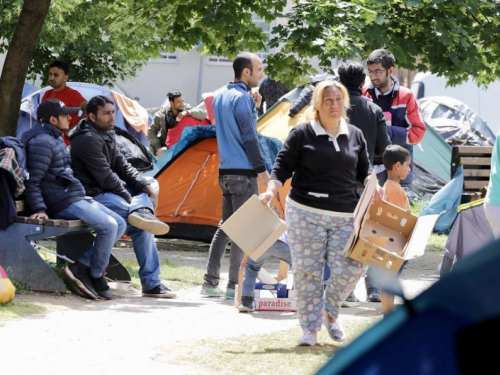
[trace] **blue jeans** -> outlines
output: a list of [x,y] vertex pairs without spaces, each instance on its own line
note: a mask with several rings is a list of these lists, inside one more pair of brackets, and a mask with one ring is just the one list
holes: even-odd
[[[243,175],[219,175],[219,185],[222,191],[223,200],[222,201],[222,222],[226,220],[253,195],[258,193],[258,189],[257,178]],[[209,251],[209,257],[206,274],[204,276],[204,285],[215,287],[219,285],[221,263],[229,239],[225,233],[219,227],[214,236]],[[230,259],[228,289],[234,289],[238,281],[238,275],[239,269],[243,256],[243,252],[236,244],[232,243],[231,246]]]
[[273,256],[282,260],[291,265],[292,262],[291,257],[291,253],[288,245],[282,241],[278,240],[273,244],[269,250],[265,253],[256,261],[253,261],[250,257],[246,265],[244,278],[242,284],[242,296],[249,297],[254,297],[255,284],[258,274],[266,260],[271,256]]
[[[116,213],[127,222],[127,233],[131,238],[133,243],[133,247],[139,266],[139,275],[143,291],[148,291],[161,284],[160,273],[160,263],[159,256],[155,241],[155,238],[153,234],[128,224],[128,217],[130,213],[140,208],[148,208],[154,213],[153,205],[149,197],[146,193],[142,192],[133,196],[132,202],[128,203],[124,198],[112,193],[103,193],[94,197],[94,199]],[[154,190],[158,191],[158,185],[155,179],[150,185]]]
[[62,211],[54,215],[55,218],[73,220],[84,220],[96,233],[95,241],[92,246],[77,260],[84,265],[90,267],[90,276],[96,278],[101,277],[104,271],[108,265],[112,247],[125,231],[126,227],[125,221],[118,215],[101,204],[90,198],[86,198],[72,204]]

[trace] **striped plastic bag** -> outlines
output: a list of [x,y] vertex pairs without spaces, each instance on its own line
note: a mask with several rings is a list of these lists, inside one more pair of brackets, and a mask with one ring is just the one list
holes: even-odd
[[8,302],[13,300],[14,298],[16,289],[12,283],[4,270],[0,264],[0,304]]

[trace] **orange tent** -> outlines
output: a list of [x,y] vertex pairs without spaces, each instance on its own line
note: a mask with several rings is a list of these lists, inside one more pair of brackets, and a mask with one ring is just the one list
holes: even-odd
[[[155,176],[160,185],[160,193],[158,209],[156,214],[160,220],[169,224],[171,229],[167,236],[173,238],[180,238],[210,242],[221,218],[222,212],[222,200],[221,193],[218,183],[218,168],[219,162],[217,145],[214,126],[197,126],[184,129],[179,141],[160,158],[157,164],[159,171]],[[260,144],[268,160],[267,167],[271,169],[282,142],[287,136],[290,129],[297,124],[306,121],[302,110],[296,118],[288,118],[288,111],[294,98],[298,96],[298,91],[294,90],[279,101],[258,120],[258,131],[265,136],[260,138]],[[280,191],[273,203],[283,219],[284,216],[285,198],[290,188],[290,180],[285,185]]]

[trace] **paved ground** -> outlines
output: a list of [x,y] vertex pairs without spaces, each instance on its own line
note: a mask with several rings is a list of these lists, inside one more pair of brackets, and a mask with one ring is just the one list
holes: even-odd
[[[201,373],[200,369],[191,367],[189,363],[179,363],[172,360],[178,348],[196,344],[199,339],[232,337],[244,334],[257,334],[297,327],[297,338],[300,332],[296,315],[291,313],[267,313],[239,314],[230,301],[201,297],[198,287],[179,291],[179,298],[172,300],[160,300],[141,297],[137,291],[129,292],[126,297],[104,302],[89,301],[75,296],[58,296],[42,294],[17,296],[19,300],[45,303],[49,308],[43,313],[27,316],[21,319],[0,323],[0,353],[2,373],[9,374],[120,374],[144,373],[149,375],[160,374]],[[423,257],[410,262],[402,276],[403,286],[407,295],[412,298],[438,279],[437,265],[441,259],[441,253],[429,252]],[[207,259],[206,247],[195,243],[170,244],[167,248],[190,248],[199,251],[162,251],[161,255],[175,262],[203,268]],[[360,307],[342,310],[343,314],[361,317],[371,317],[381,315],[381,304],[362,303]],[[126,258],[134,255],[131,249],[116,250],[118,257]],[[355,290],[359,298],[365,298],[362,279]],[[272,263],[265,268],[271,270],[277,269],[277,262]],[[223,267],[227,271],[227,258]]]

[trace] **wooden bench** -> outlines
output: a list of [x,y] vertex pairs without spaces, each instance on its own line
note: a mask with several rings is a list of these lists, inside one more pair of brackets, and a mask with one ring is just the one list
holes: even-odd
[[[69,220],[51,219],[47,220],[31,219],[26,216],[19,216],[5,229],[0,231],[0,263],[10,278],[32,290],[50,292],[66,292],[67,290],[64,284],[33,246],[31,242],[55,237],[57,254],[65,256],[72,260],[76,260],[94,243],[94,236],[89,226],[81,220]],[[114,280],[127,281],[131,280],[129,273],[115,257],[111,255],[106,277]],[[16,201],[16,207],[18,214],[25,211],[24,201]],[[58,258],[58,264],[62,266],[62,261]]]
[[487,188],[489,182],[491,161],[492,147],[490,146],[457,146],[452,148],[452,155],[451,176],[455,176],[454,175],[459,166],[463,166],[464,183],[463,190],[463,197],[480,197],[483,189]]

